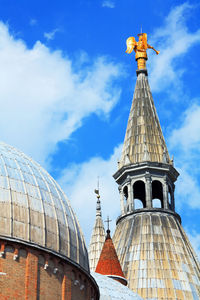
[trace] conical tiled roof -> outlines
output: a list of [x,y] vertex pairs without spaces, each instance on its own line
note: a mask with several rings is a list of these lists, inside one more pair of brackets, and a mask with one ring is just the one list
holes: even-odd
[[88,252],[89,254],[89,259],[90,269],[91,271],[95,271],[104,243],[105,239],[105,232],[104,225],[102,220],[101,207],[100,198],[98,195],[97,199],[96,214],[96,218],[95,223],[93,229]]
[[138,163],[146,161],[170,163],[170,159],[162,132],[152,96],[149,85],[147,75],[144,71],[138,74],[138,75],[131,109],[128,122],[121,158],[119,167],[133,163]]
[[124,281],[125,279],[125,282],[121,282],[126,285],[126,280],[123,272],[114,246],[112,240],[110,236],[110,230],[107,230],[107,234],[105,242],[103,246],[101,254],[95,271],[97,273],[111,277],[114,279],[118,280],[120,279]]

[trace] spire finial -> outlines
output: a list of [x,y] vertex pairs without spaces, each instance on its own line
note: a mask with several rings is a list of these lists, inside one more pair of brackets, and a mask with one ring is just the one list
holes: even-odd
[[127,46],[127,48],[126,53],[130,53],[129,54],[134,50],[136,54],[135,57],[136,62],[137,60],[137,64],[138,70],[146,70],[146,60],[148,59],[146,50],[148,49],[152,49],[157,53],[155,54],[159,54],[160,51],[155,50],[155,48],[151,46],[147,43],[147,35],[146,33],[142,33],[142,28],[141,27],[141,32],[139,35],[138,33],[139,40],[137,43],[134,37],[129,37],[126,42]]
[[110,233],[109,224],[112,220],[109,219],[109,216],[107,216],[107,220],[104,221],[107,223],[107,232],[106,230],[107,234],[106,239],[110,238]]
[[97,216],[101,216],[101,204],[100,200],[99,185],[99,175],[97,178],[97,189],[94,190],[95,193],[97,198],[96,215]]

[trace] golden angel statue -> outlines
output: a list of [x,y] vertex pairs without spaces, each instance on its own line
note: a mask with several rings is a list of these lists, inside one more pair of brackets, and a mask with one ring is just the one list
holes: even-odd
[[146,60],[148,59],[146,50],[149,48],[149,49],[153,49],[156,53],[157,54],[159,54],[160,51],[155,50],[154,47],[150,46],[147,42],[147,34],[145,33],[140,33],[142,34],[138,34],[139,38],[139,40],[137,43],[134,37],[129,37],[126,42],[127,46],[127,48],[126,53],[130,53],[129,54],[134,50],[136,54],[135,57],[136,60],[138,64],[138,70],[141,69],[146,69]]

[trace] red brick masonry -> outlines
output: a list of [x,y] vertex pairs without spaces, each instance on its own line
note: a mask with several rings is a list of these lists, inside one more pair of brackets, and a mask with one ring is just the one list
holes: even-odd
[[0,240],[0,300],[23,300],[21,299],[29,300],[45,299],[46,300],[99,300],[99,294],[98,287],[88,274],[76,266],[65,260],[53,254],[46,253],[45,251],[10,241]]

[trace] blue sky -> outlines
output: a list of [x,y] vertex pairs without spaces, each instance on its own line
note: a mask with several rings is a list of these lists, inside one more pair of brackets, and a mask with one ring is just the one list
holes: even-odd
[[155,103],[170,155],[174,155],[175,166],[181,174],[176,185],[176,209],[181,215],[183,224],[197,252],[200,253],[200,162],[200,78],[199,73],[200,63],[199,59],[200,41],[200,7],[198,1],[169,1],[153,0],[139,2],[131,0],[80,0],[74,1],[0,0],[0,101],[1,105],[0,116],[1,140],[20,149],[47,169],[65,191],[77,215],[88,244],[95,217],[95,199],[94,190],[99,175],[103,215],[104,220],[109,215],[112,220],[112,232],[115,226],[115,220],[120,211],[118,190],[112,175],[117,169],[117,161],[120,155],[136,80],[134,55],[126,55],[126,39],[130,36],[136,36],[142,30],[148,34],[150,44],[161,51],[158,57],[150,50],[148,63],[149,79]]

